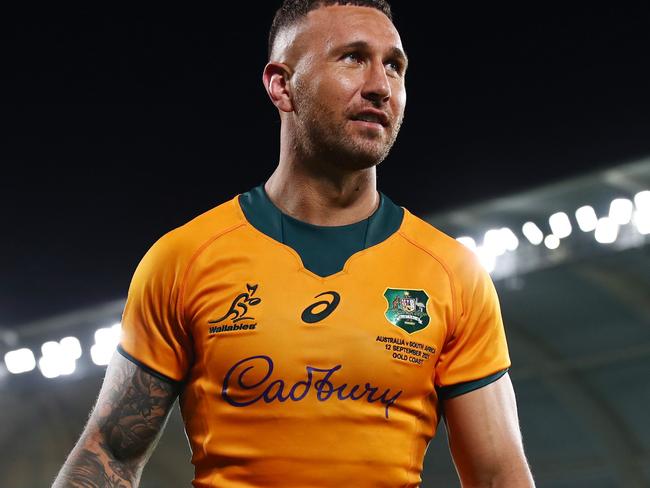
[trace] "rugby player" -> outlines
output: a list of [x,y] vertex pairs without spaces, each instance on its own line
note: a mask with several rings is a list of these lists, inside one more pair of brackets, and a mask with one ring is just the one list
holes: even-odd
[[469,250],[377,192],[376,167],[387,155],[398,134],[406,105],[405,80],[408,60],[388,4],[384,0],[331,1],[286,0],[276,14],[269,38],[269,61],[263,72],[264,86],[281,119],[279,166],[265,183],[218,206],[162,237],[146,254],[134,274],[122,320],[123,335],[86,428],[55,481],[54,487],[136,486],[178,395],[195,468],[194,487],[420,487],[424,453],[442,418],[447,425],[451,453],[463,487],[531,487],[534,483],[523,452],[514,393],[508,374],[510,361],[496,293],[492,281]]

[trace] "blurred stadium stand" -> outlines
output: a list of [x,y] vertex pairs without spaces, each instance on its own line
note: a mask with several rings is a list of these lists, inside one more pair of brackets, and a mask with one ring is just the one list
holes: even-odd
[[[650,487],[650,240],[650,210],[642,210],[650,192],[637,198],[634,220],[612,215],[611,202],[618,197],[630,201],[650,188],[650,160],[643,160],[569,181],[427,218],[431,223],[454,237],[467,236],[480,243],[488,230],[508,227],[517,238],[516,250],[491,250],[502,255],[488,265],[498,288],[513,361],[511,375],[515,384],[526,450],[539,488]],[[0,358],[12,349],[29,348],[39,358],[42,343],[70,336],[78,337],[83,349],[74,373],[47,380],[37,368],[23,374],[10,374],[4,363],[0,363],[0,405],[3,415],[0,432],[2,486],[21,488],[48,486],[78,437],[99,390],[104,369],[94,364],[88,353],[97,328],[118,323],[123,304],[122,300],[0,331]],[[177,407],[143,476],[141,487],[159,488],[189,486],[192,474],[188,444]],[[425,465],[422,488],[459,486],[447,449],[443,427],[428,449]],[[550,228],[549,216],[565,211],[571,225],[571,235],[547,241],[551,247],[531,244],[522,234],[522,224],[533,221],[544,236],[564,231]],[[596,215],[622,221],[605,229],[602,240],[612,240],[607,231],[615,231],[613,243],[596,242],[593,231],[580,231],[574,212],[585,204],[593,207]]]

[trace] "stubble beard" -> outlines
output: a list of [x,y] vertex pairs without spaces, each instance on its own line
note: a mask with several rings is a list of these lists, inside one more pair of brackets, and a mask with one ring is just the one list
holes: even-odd
[[296,123],[296,143],[301,151],[308,157],[316,161],[321,160],[346,171],[362,170],[376,166],[387,157],[398,135],[404,117],[394,121],[392,125],[383,129],[390,134],[366,134],[351,127],[350,120],[343,115],[320,103],[313,101],[317,98],[308,95],[303,97],[299,96],[294,99]]

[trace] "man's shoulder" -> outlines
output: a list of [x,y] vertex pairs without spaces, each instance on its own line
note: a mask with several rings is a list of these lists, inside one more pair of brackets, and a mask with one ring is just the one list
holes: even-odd
[[405,210],[404,224],[400,230],[405,238],[411,241],[415,245],[422,248],[427,251],[447,260],[451,260],[464,259],[473,254],[468,248],[449,235],[407,210]]
[[451,274],[458,275],[477,271],[481,266],[475,254],[468,248],[457,240],[409,211],[405,209],[405,217],[400,232],[404,238],[439,262]]
[[239,195],[228,200],[195,217],[183,225],[169,232],[178,236],[177,238],[190,240],[194,242],[217,235],[229,230],[230,228],[242,225],[246,222],[244,215],[238,202]]
[[223,235],[244,225],[246,221],[238,202],[237,196],[195,217],[186,223],[164,234],[152,247],[150,251],[176,261],[187,261],[204,246]]

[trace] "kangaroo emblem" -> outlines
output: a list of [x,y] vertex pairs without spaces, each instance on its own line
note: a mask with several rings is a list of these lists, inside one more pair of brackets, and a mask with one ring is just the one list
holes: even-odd
[[244,320],[254,320],[254,318],[247,315],[249,306],[253,306],[257,305],[261,302],[261,298],[254,296],[258,286],[257,284],[253,285],[247,284],[247,292],[241,293],[234,299],[227,313],[219,319],[209,321],[209,324],[214,324],[225,321],[230,319],[234,323]]

